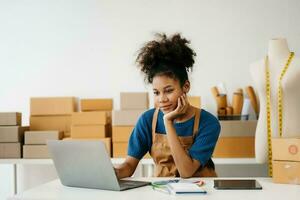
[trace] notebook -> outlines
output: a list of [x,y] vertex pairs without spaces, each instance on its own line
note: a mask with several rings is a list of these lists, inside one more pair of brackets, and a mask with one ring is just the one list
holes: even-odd
[[179,183],[169,183],[167,186],[171,194],[175,194],[173,195],[180,194],[205,194],[207,193],[205,189],[201,188],[201,187],[194,183],[183,183],[177,182]]

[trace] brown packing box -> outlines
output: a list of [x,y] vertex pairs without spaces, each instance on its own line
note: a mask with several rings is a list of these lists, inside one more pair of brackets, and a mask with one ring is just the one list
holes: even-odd
[[138,119],[142,114],[146,110],[120,110],[116,111],[113,111],[112,116],[112,122],[114,126],[134,126],[138,120]]
[[255,136],[257,121],[255,120],[226,120],[222,121],[221,119],[220,123],[221,127],[220,137],[224,137],[241,136]]
[[[63,132],[63,137],[70,137],[71,136],[71,132],[70,132],[71,130],[69,132]],[[71,128],[70,128],[71,129]]]
[[81,125],[76,126],[72,125],[71,130],[71,138],[103,138],[111,136],[111,125],[107,124],[108,125]]
[[93,112],[74,112],[72,115],[72,125],[102,125],[111,123],[111,112],[109,111],[97,111]]
[[134,128],[134,126],[113,126],[112,129],[112,138],[113,142],[128,142],[129,140],[129,138]]
[[[113,157],[116,158],[125,158],[127,156],[128,142],[113,142]],[[148,153],[142,158],[151,158],[150,154]]]
[[113,157],[116,158],[125,158],[127,156],[127,152],[128,144],[127,142],[113,142]]
[[64,133],[64,137],[69,136],[70,136],[71,122],[71,115],[64,115],[60,116],[31,116],[30,119],[30,130],[33,131],[44,131],[55,130],[60,131]]
[[39,97],[35,98],[31,98],[30,101],[30,112],[31,116],[42,115],[69,115],[77,111],[77,108],[76,101],[75,97],[45,97],[37,98]]
[[21,126],[22,120],[22,115],[21,113],[13,112],[1,112],[0,115],[0,126]]
[[50,155],[48,151],[47,145],[23,145],[23,158],[50,158]]
[[21,144],[19,143],[0,143],[0,158],[21,158]]
[[272,138],[272,154],[273,160],[296,161],[300,161],[300,138]]
[[2,143],[21,142],[22,144],[24,136],[24,131],[25,131],[29,130],[29,127],[11,126],[0,126],[0,143]]
[[217,142],[213,155],[213,157],[218,158],[251,158],[255,157],[255,138],[252,136],[249,136],[245,137],[220,137]]
[[273,161],[273,182],[278,183],[296,184],[300,184],[300,162],[288,161]]
[[113,156],[111,154],[111,146],[112,146],[111,142],[111,138],[97,138],[81,139],[72,138],[66,137],[68,138],[63,138],[63,140],[75,140],[90,141],[100,141],[104,142],[104,143],[106,147],[107,153],[108,151],[109,156]]
[[191,105],[198,108],[201,108],[201,97],[199,96],[188,96],[187,99],[188,97],[188,101],[190,104]]
[[123,110],[147,110],[149,107],[149,100],[148,93],[146,92],[121,92],[120,95],[120,109]]
[[273,162],[272,160],[273,168],[273,182],[278,183],[296,184],[300,184],[300,151],[299,153],[300,147],[300,138],[272,138],[272,152]]
[[109,111],[113,110],[113,99],[106,99],[102,98],[100,99],[81,99],[80,103],[81,105],[81,111]]
[[63,135],[63,132],[55,131],[26,131],[25,134],[25,144],[33,144],[46,145],[46,141],[49,140],[58,140],[62,139]]

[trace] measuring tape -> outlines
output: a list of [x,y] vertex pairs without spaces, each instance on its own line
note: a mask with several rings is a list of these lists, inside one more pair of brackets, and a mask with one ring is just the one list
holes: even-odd
[[[267,105],[267,122],[268,150],[268,156],[269,172],[269,176],[272,177],[273,168],[272,167],[272,152],[271,139],[272,135],[271,124],[271,93],[270,74],[268,62],[268,57],[267,55],[265,59],[266,75],[266,85]],[[294,56],[294,52],[291,52],[287,61],[285,65],[280,74],[280,76],[278,82],[278,91],[277,95],[278,99],[278,115],[279,133],[280,138],[282,135],[282,126],[283,100],[283,93],[282,89],[281,82],[290,64],[292,59]]]

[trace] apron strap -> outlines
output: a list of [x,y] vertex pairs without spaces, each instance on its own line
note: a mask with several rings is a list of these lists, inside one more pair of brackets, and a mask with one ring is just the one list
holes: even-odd
[[156,109],[153,115],[152,122],[152,141],[154,141],[156,130],[157,121],[159,108],[156,108]]
[[193,137],[194,139],[197,134],[198,134],[199,130],[198,131],[199,127],[200,117],[201,113],[201,109],[195,108],[194,107],[195,111],[195,117],[194,122],[193,133]]

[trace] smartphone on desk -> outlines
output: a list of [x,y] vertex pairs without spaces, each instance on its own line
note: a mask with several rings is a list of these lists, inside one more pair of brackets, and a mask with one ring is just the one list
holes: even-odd
[[215,189],[228,190],[261,190],[262,188],[262,187],[257,180],[253,179],[218,179],[214,180],[214,187]]

